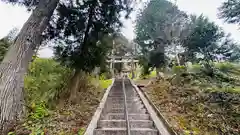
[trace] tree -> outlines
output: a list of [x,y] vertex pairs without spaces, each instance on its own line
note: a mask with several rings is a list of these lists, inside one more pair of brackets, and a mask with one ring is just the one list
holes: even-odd
[[240,24],[240,0],[227,0],[221,5],[223,6],[219,7],[219,17],[225,20],[226,22],[231,23],[235,23]]
[[[113,49],[110,55],[114,56],[118,56],[121,57],[126,56],[132,54],[132,49],[131,44],[125,36],[120,33],[115,33],[113,39],[113,46],[112,50]],[[118,73],[121,72],[121,71],[123,67],[123,63],[114,63],[113,69],[117,71]],[[116,60],[122,60],[122,58],[113,58]]]
[[[143,10],[138,14],[136,28],[135,26],[136,36],[135,42],[141,47],[141,52],[143,56],[146,56],[150,58],[145,58],[145,60],[148,60],[148,65],[155,66],[152,68],[157,68],[157,70],[159,69],[166,64],[166,47],[170,46],[174,46],[178,44],[179,40],[180,37],[183,30],[183,25],[186,19],[188,18],[186,14],[180,10],[170,2],[165,0],[151,0]],[[145,66],[143,67],[147,67],[149,66]]]
[[[58,14],[52,17],[52,16],[55,9],[59,3],[59,0],[43,0],[37,1],[33,0],[29,1],[30,0],[19,1],[9,1],[12,2],[17,2],[23,4],[33,10],[31,15],[22,28],[10,48],[3,60],[0,66],[1,75],[0,84],[0,126],[0,134],[6,134],[8,125],[15,122],[15,121],[23,116],[24,104],[23,86],[24,76],[34,53],[34,50],[40,46],[44,37],[43,33],[52,18],[53,22],[58,18]],[[69,16],[62,21],[70,22],[66,25],[66,23],[62,23],[59,20],[56,29],[59,28],[59,29],[67,27],[70,31],[66,31],[65,34],[58,32],[62,34],[66,40],[71,36],[66,34],[75,34],[71,32],[73,32],[80,29],[72,30],[68,28],[77,28],[74,26],[78,26],[82,25],[85,26],[85,22],[82,22],[82,14],[84,17],[88,17],[88,23],[87,27],[76,27],[79,28],[86,28],[85,34],[80,35],[76,35],[78,41],[83,41],[84,45],[80,47],[82,51],[86,53],[81,53],[82,58],[80,59],[88,58],[89,54],[87,54],[87,46],[93,44],[88,40],[87,40],[90,35],[88,33],[94,28],[95,32],[103,27],[91,27],[94,26],[98,26],[92,21],[100,18],[104,16],[112,16],[114,17],[104,21],[104,22],[109,21],[115,21],[119,16],[119,14],[110,14],[113,13],[119,12],[124,9],[119,5],[128,5],[127,1],[116,0],[114,1],[99,1],[104,6],[100,8],[91,8],[91,6],[96,7],[94,3],[98,3],[94,0],[89,1],[83,1],[89,4],[90,8],[84,8],[88,10],[82,10],[81,14],[77,14],[79,10],[74,10],[78,7],[74,7],[70,5],[77,5],[74,3],[78,3],[77,6],[81,5],[83,3],[78,1],[66,1],[62,2],[59,6],[60,9],[68,9],[63,16],[72,13],[76,13],[75,16]],[[86,69],[90,61],[82,61],[81,65],[85,65],[85,69]],[[73,17],[80,18],[77,23],[71,22]],[[117,7],[112,8],[110,4],[115,4],[120,3]],[[94,13],[99,12],[99,16],[92,18]],[[109,11],[109,8],[115,12],[103,12],[105,11]],[[97,37],[99,33],[92,32]],[[70,6],[69,8],[65,8],[64,5]],[[85,15],[86,11],[89,11],[87,16]],[[78,52],[73,53],[78,55]],[[70,57],[74,59],[77,57]],[[94,55],[95,53],[91,54]]]
[[193,22],[192,21],[193,28],[189,35],[182,40],[182,45],[187,49],[186,53],[188,54],[187,56],[191,59],[193,59],[195,57],[196,53],[198,53],[202,54],[209,59],[212,59],[212,55],[211,54],[216,47],[218,42],[222,41],[221,40],[224,36],[222,29],[213,22],[210,22],[209,19],[202,15],[192,20]]
[[50,0],[48,1],[44,0],[36,1],[9,1],[12,2],[19,2],[24,4],[27,6],[33,6],[35,7],[31,15],[22,28],[20,32],[9,49],[2,62],[0,66],[1,77],[0,82],[0,124],[0,134],[6,134],[7,128],[8,123],[11,123],[20,118],[23,114],[23,103],[24,105],[23,88],[24,74],[26,73],[28,66],[34,52],[35,48],[41,44],[41,39],[42,33],[46,28],[55,8],[60,0]]
[[92,1],[83,1],[83,3],[79,3],[73,4],[65,3],[59,4],[59,7],[57,8],[58,14],[58,18],[52,21],[51,25],[48,27],[47,32],[45,38],[52,40],[59,44],[55,47],[55,53],[56,59],[65,65],[71,68],[73,72],[72,82],[71,80],[70,88],[73,92],[73,96],[70,100],[74,101],[76,95],[74,93],[78,90],[79,78],[83,72],[82,71],[89,73],[93,71],[95,67],[100,66],[105,62],[106,56],[112,46],[110,39],[114,40],[115,32],[118,31],[121,26],[121,23],[119,19],[120,13],[126,11],[126,15],[128,15],[130,10],[127,4],[120,0],[106,1],[90,0]]
[[120,33],[116,33],[114,36],[114,40],[113,38],[114,44],[114,49],[113,47],[115,54],[113,55],[120,56],[124,56],[132,52],[131,44],[130,43],[126,37]]
[[238,61],[240,57],[239,51],[240,51],[239,45],[235,42],[234,41],[231,37],[231,34],[228,34],[226,35],[222,38],[220,44],[219,42],[215,48],[212,53],[214,54],[212,55],[216,55],[215,56],[218,61],[219,57],[223,59],[224,60],[234,61]]

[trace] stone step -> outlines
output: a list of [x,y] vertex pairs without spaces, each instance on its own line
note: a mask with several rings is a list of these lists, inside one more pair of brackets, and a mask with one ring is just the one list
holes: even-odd
[[[113,97],[108,97],[108,101],[110,98],[110,100],[114,100],[121,101],[122,100],[123,102],[124,98],[125,97],[117,97],[111,96]],[[125,99],[128,100],[132,101],[137,100],[137,102],[140,98],[137,96],[128,96],[130,97]]]
[[[117,128],[124,127],[122,128],[126,127],[126,120],[100,120],[98,123],[98,127],[96,128],[111,128],[115,127]],[[129,120],[130,127],[133,128],[154,128],[154,126],[153,121],[147,120],[131,120],[130,122]]]
[[[123,99],[124,97],[124,95],[122,94],[118,94],[120,95],[109,95],[108,98],[110,98]],[[137,99],[138,95],[127,95],[127,99],[133,99],[131,98],[136,97]]]
[[109,93],[109,97],[112,97],[110,96],[115,97],[120,97],[124,96],[124,93]]
[[[137,108],[142,108],[145,106],[143,104],[139,103],[134,103],[132,104],[127,104],[127,107],[130,108],[134,108],[139,109]],[[109,108],[123,108],[126,106],[123,104],[110,104],[106,107]]]
[[[139,110],[143,110],[146,108],[143,106],[139,106],[141,107],[128,107],[128,112],[131,113],[131,111],[139,112],[143,112]],[[110,112],[111,112],[111,110],[121,109],[124,110],[124,108],[123,107],[119,108],[115,107],[117,108],[110,108],[105,111]]]
[[[111,103],[109,104],[114,103],[122,103],[122,104],[126,101],[122,100],[108,100],[108,103],[107,104]],[[142,103],[142,101],[140,100],[127,100],[127,103],[138,103],[138,102]]]
[[[119,96],[121,97],[117,96],[108,96],[108,99],[115,100],[113,99],[118,100],[124,100],[124,96]],[[127,100],[133,100],[137,98],[139,99],[139,97],[137,96],[127,96]]]
[[[109,114],[105,114],[107,115],[103,117],[103,119],[108,120],[124,120],[125,118],[124,113],[107,113]],[[128,114],[129,121],[130,120],[149,120],[150,118],[149,114],[141,114],[135,113],[132,113]]]
[[[127,135],[126,128],[103,128],[99,129],[95,129],[94,131],[94,135]],[[133,128],[130,130],[131,134],[132,135],[158,135],[158,131],[156,129],[144,128]]]
[[[120,98],[111,98],[107,100],[107,104],[109,102],[115,102],[124,103],[125,100]],[[127,102],[141,102],[141,100],[137,97],[135,98],[133,98],[129,100],[127,98]]]
[[[147,110],[144,108],[137,109],[129,108],[128,107],[128,112],[131,113],[139,113],[143,114],[147,113]],[[124,108],[112,108],[108,110],[104,110],[105,112],[112,113],[124,113]]]
[[110,94],[123,94],[123,91],[112,91],[110,92],[108,93]]

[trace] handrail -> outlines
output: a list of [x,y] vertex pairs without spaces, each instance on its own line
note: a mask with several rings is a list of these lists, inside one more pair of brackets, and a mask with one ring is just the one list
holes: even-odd
[[127,135],[128,135],[132,134],[130,132],[130,126],[129,122],[128,113],[127,101],[126,96],[125,86],[124,82],[125,78],[124,76],[122,82],[122,86],[124,97],[124,107],[125,111],[124,116],[125,114],[126,124],[127,129],[126,132],[127,130]]

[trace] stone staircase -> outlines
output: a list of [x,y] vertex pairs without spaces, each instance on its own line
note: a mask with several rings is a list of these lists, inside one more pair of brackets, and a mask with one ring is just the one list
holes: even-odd
[[123,80],[125,81],[120,80],[116,80],[111,90],[110,91],[103,109],[100,117],[97,123],[97,127],[94,130],[93,134],[96,135],[129,135],[129,133],[132,135],[159,135],[158,131],[155,127],[154,123],[149,114],[146,108],[138,95],[128,79]]

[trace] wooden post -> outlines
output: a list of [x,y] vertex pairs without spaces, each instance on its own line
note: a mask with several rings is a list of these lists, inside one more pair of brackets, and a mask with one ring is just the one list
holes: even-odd
[[112,78],[114,78],[114,68],[115,56],[114,55],[115,43],[113,39],[113,43],[112,54],[111,62],[111,66],[110,69],[111,67],[110,71],[111,69]]
[[94,72],[96,76],[97,82],[97,86],[101,85],[100,84],[100,76],[99,78],[100,71],[100,67],[95,67],[95,71]]
[[131,67],[132,75],[131,79],[132,79],[136,78],[134,76],[134,66],[133,55],[131,58]]

